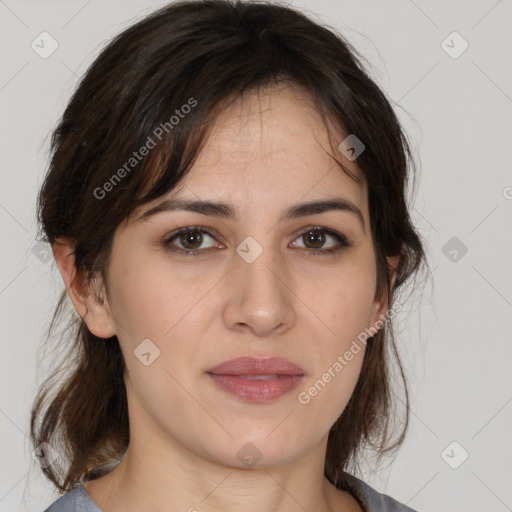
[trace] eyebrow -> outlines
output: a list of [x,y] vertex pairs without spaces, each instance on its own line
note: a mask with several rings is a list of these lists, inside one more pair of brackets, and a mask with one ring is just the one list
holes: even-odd
[[[175,198],[169,198],[141,214],[135,221],[140,222],[162,212],[177,211],[189,211],[221,219],[232,219],[239,220],[238,210],[229,204],[220,202],[197,200],[190,200]],[[284,211],[279,220],[280,221],[290,220],[334,210],[347,212],[356,216],[361,223],[364,233],[365,231],[365,222],[364,217],[361,211],[355,204],[348,200],[343,198],[334,197],[326,199],[295,204]]]

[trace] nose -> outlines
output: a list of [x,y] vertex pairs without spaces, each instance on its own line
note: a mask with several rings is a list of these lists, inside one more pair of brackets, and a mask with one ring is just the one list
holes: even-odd
[[280,334],[291,328],[295,321],[296,315],[294,303],[297,299],[287,280],[287,273],[283,266],[283,262],[269,249],[265,249],[252,263],[237,254],[234,263],[235,267],[230,273],[227,298],[223,314],[225,323],[228,328],[241,332],[246,331],[257,337],[265,337]]

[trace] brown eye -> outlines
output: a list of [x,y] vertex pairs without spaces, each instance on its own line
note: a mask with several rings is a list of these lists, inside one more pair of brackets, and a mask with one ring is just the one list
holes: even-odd
[[[343,249],[343,248],[350,247],[350,244],[345,236],[337,232],[319,227],[315,227],[301,233],[293,244],[294,247],[302,247],[296,243],[301,240],[304,244],[303,248],[308,254],[315,255],[332,255]],[[330,247],[323,248],[328,238],[336,240]]]
[[197,249],[201,246],[203,239],[202,235],[200,231],[188,231],[187,233],[181,234],[179,238],[180,242],[185,249]]
[[212,244],[206,247],[201,247],[207,240],[207,238],[211,238],[215,242],[215,240],[214,235],[205,228],[193,227],[186,227],[173,232],[163,243],[164,248],[169,251],[179,253],[186,256],[196,256],[208,253],[215,249],[215,243]]
[[325,241],[325,234],[322,234],[322,231],[318,230],[311,230],[301,235],[307,247],[316,249],[321,248]]

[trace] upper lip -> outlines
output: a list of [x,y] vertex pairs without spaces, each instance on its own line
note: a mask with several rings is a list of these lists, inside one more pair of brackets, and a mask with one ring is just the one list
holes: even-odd
[[219,375],[271,375],[275,374],[280,375],[304,375],[304,370],[299,366],[284,358],[277,357],[258,358],[247,356],[227,360],[205,372],[207,373]]

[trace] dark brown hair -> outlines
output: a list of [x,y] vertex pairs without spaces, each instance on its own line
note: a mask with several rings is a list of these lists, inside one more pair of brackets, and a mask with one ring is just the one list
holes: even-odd
[[[172,2],[118,34],[103,50],[84,75],[52,136],[50,166],[37,200],[41,239],[53,244],[62,236],[73,240],[78,285],[85,287],[99,274],[105,284],[113,235],[118,225],[138,207],[169,192],[190,169],[221,109],[246,93],[284,82],[300,87],[314,103],[327,128],[334,126],[340,134],[354,134],[366,145],[356,162],[367,184],[371,229],[376,254],[378,292],[386,293],[391,307],[396,291],[417,272],[425,258],[422,242],[410,219],[405,193],[414,164],[409,145],[389,101],[368,75],[356,50],[332,29],[323,26],[290,7],[263,2],[214,0]],[[123,456],[129,442],[129,425],[124,378],[124,362],[117,337],[102,340],[93,335],[75,311],[71,311],[60,338],[72,341],[67,356],[40,389],[31,412],[31,443],[36,447],[46,441],[65,457],[42,470],[62,493],[79,483],[102,476]],[[389,362],[394,358],[407,406],[407,386],[396,348],[390,320],[367,345],[360,377],[348,405],[330,430],[325,465],[325,476],[342,488],[349,463],[355,463],[362,447],[370,443],[380,454],[391,451],[403,441],[407,425],[408,409],[396,429]],[[67,293],[63,291],[48,330],[49,337],[63,314]],[[390,285],[386,256],[400,255],[394,286]],[[143,159],[130,160],[142,146],[152,147]],[[350,174],[337,157],[335,147],[333,154],[341,170]],[[65,377],[57,384],[54,380],[61,374]]]

